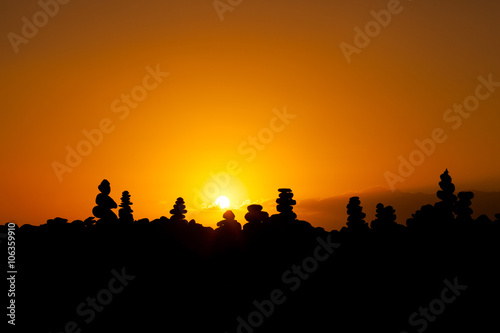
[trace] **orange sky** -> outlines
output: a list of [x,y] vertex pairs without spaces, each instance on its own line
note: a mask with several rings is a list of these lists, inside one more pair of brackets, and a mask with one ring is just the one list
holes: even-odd
[[[500,120],[500,25],[498,18],[500,3],[493,1],[286,1],[245,1],[219,14],[211,1],[73,1],[55,6],[55,0],[41,0],[53,15],[40,14],[40,3],[25,0],[0,5],[4,17],[1,21],[1,115],[0,216],[3,221],[38,224],[57,216],[79,220],[90,216],[100,181],[105,178],[111,182],[111,196],[119,203],[121,192],[128,189],[132,197],[135,219],[168,216],[176,197],[183,196],[189,208],[188,217],[213,227],[223,212],[201,209],[202,202],[209,206],[217,195],[227,195],[235,205],[276,199],[279,187],[291,187],[300,207],[300,200],[326,198],[376,187],[392,188],[403,192],[435,192],[440,173],[448,168],[458,189],[500,191],[498,127]],[[398,175],[399,156],[419,162],[415,169],[391,184],[387,172]],[[428,143],[434,131],[439,128],[434,150],[427,155],[417,152],[416,139]],[[67,164],[67,148],[83,151],[86,155]],[[453,112],[454,106],[465,102],[476,111]],[[371,37],[355,36],[368,26]],[[346,56],[345,50],[347,44],[358,51]],[[93,134],[94,144],[88,142],[83,131]],[[383,24],[375,23],[372,11],[376,12]],[[243,212],[235,217],[244,223]]]

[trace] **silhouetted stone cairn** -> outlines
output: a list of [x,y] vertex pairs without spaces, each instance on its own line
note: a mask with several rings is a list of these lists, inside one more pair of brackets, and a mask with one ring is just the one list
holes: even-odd
[[262,211],[263,207],[262,206],[257,204],[255,204],[247,206],[248,213],[246,213],[245,218],[248,222],[243,226],[243,230],[251,232],[257,231],[264,221],[265,221],[269,218],[269,214],[266,212]]
[[241,230],[241,224],[235,220],[235,215],[231,210],[227,210],[223,215],[224,220],[218,222],[217,225],[220,228],[235,231]]
[[453,204],[457,201],[457,197],[453,194],[455,190],[455,186],[452,182],[452,179],[447,169],[446,169],[444,173],[440,176],[441,181],[439,183],[441,190],[437,191],[437,196],[443,201],[448,203],[452,205]]
[[128,224],[133,222],[134,220],[132,213],[133,211],[130,206],[133,204],[130,200],[130,195],[128,191],[123,191],[122,194],[120,207],[119,212],[119,218],[121,223],[125,223]]
[[94,216],[100,219],[100,221],[115,222],[117,218],[116,214],[110,209],[116,209],[117,205],[115,201],[109,196],[111,190],[109,180],[108,182],[105,178],[98,187],[100,193],[96,197],[96,202],[97,206],[94,207],[92,211]]
[[381,232],[386,232],[394,230],[397,227],[395,211],[392,206],[383,207],[385,206],[381,203],[378,203],[376,207],[376,219],[371,222],[371,227],[374,231]]
[[172,215],[170,219],[170,221],[178,223],[183,222],[188,223],[185,219],[185,215],[187,212],[184,200],[182,197],[178,197],[174,205],[172,210],[169,211]]
[[277,190],[280,192],[279,197],[276,201],[278,204],[277,211],[281,213],[277,215],[280,219],[285,220],[295,220],[297,216],[293,211],[293,205],[295,205],[296,201],[292,199],[293,195],[291,189],[285,188],[281,188]]
[[447,169],[440,177],[441,181],[439,183],[441,190],[437,191],[437,197],[442,201],[435,203],[436,212],[440,221],[444,224],[443,227],[452,222],[454,218],[453,212],[454,212],[457,199],[456,195],[454,195],[455,187],[456,186],[452,183],[452,179]]
[[364,220],[366,214],[362,212],[362,206],[360,206],[361,202],[360,203],[359,197],[351,197],[347,206],[348,222],[346,223],[348,231],[359,232],[369,231],[369,226]]
[[456,204],[455,212],[457,216],[456,219],[457,223],[462,226],[465,226],[473,222],[472,215],[473,211],[470,207],[472,203],[471,201],[474,197],[474,192],[458,192],[458,200]]

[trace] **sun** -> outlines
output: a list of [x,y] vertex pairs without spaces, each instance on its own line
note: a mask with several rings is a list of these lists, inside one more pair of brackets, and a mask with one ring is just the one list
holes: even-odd
[[220,196],[216,199],[215,204],[217,205],[222,209],[229,207],[230,203],[230,200],[225,196]]

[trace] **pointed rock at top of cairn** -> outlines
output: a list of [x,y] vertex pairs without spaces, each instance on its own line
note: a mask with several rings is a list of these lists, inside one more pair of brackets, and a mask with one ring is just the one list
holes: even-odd
[[450,175],[449,176],[449,171],[446,169],[444,173],[440,175],[440,180],[439,185],[441,190],[437,191],[437,197],[445,202],[450,204],[454,204],[455,203],[457,199],[455,195],[453,194],[455,190],[455,186],[452,182],[452,179]]

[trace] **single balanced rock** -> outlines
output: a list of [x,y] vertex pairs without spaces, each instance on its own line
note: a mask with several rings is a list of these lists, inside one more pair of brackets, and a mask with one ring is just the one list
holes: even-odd
[[224,220],[221,221],[217,223],[217,226],[222,229],[233,230],[241,230],[241,224],[235,220],[235,215],[231,210],[227,210],[223,215]]
[[96,202],[97,206],[94,207],[92,211],[94,216],[98,218],[103,221],[108,221],[112,222],[117,220],[117,215],[110,209],[116,209],[117,205],[115,201],[109,196],[111,190],[109,180],[108,182],[105,178],[98,187],[100,193],[96,197]]
[[170,210],[170,214],[172,214],[170,221],[175,222],[183,222],[188,223],[185,219],[185,215],[187,212],[184,200],[182,197],[178,197],[174,205],[172,210]]
[[277,190],[280,192],[279,197],[276,201],[278,203],[277,207],[277,211],[280,212],[279,217],[285,220],[295,220],[297,216],[293,211],[293,207],[296,203],[296,201],[292,199],[293,195],[291,189],[285,188],[281,188]]
[[133,211],[130,206],[133,204],[130,200],[130,195],[128,191],[123,191],[122,194],[120,207],[119,212],[119,218],[122,224],[123,223],[132,223],[134,220],[132,213]]
[[269,218],[269,214],[266,212],[262,211],[263,207],[260,205],[256,204],[252,204],[247,207],[248,213],[246,213],[245,218],[248,222],[243,226],[243,230],[248,231],[252,230],[257,230],[261,224]]

